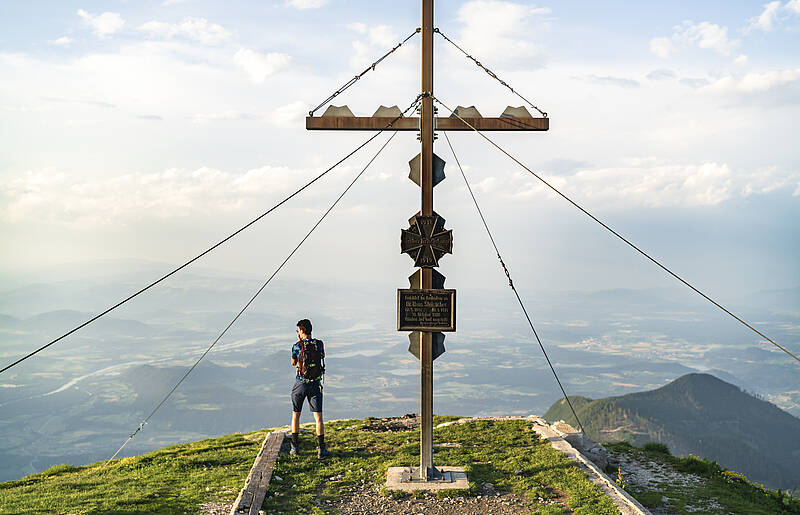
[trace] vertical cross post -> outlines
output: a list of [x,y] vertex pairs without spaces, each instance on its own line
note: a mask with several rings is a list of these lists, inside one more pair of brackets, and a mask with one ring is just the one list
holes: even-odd
[[[433,211],[433,187],[444,179],[444,161],[434,155],[433,146],[435,137],[434,129],[442,131],[545,131],[549,129],[549,118],[532,118],[525,108],[509,108],[499,117],[483,117],[474,109],[466,109],[470,114],[465,120],[463,116],[436,117],[433,96],[434,68],[434,0],[421,0],[422,9],[421,38],[421,83],[419,117],[389,117],[378,112],[370,117],[355,116],[347,109],[337,111],[330,106],[321,117],[306,117],[306,128],[310,130],[373,130],[418,131],[421,144],[420,154],[410,161],[411,171],[409,178],[420,186],[421,211],[409,220],[410,229],[401,231],[401,252],[408,253],[419,269],[410,279],[411,289],[398,289],[398,331],[411,331],[409,351],[420,359],[420,466],[412,480],[410,471],[402,472],[405,483],[417,481],[421,484],[434,479],[442,480],[444,475],[432,465],[433,406],[433,360],[444,352],[444,332],[455,332],[455,289],[444,289],[444,277],[433,269],[444,254],[452,253],[452,231],[444,229],[444,220]],[[460,106],[455,110],[465,112]]]
[[[421,35],[422,39],[421,72],[421,92],[422,96],[420,118],[421,140],[421,167],[420,176],[421,198],[421,216],[433,216],[433,149],[434,135],[433,70],[434,4],[433,0],[422,0],[422,16]],[[429,332],[422,332],[420,340],[420,368],[421,386],[420,411],[421,415],[420,428],[420,479],[427,480],[433,466],[432,457],[433,405],[433,359],[432,354],[433,334]],[[433,269],[425,266],[422,270],[422,289],[433,289]]]

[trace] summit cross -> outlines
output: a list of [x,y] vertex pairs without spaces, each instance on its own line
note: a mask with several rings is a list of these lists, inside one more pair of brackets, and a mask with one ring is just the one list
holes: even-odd
[[[421,187],[421,210],[409,220],[411,228],[401,233],[401,251],[409,253],[419,270],[410,277],[411,290],[398,290],[398,329],[413,326],[421,329],[410,334],[410,351],[420,359],[420,467],[414,471],[414,480],[423,482],[441,480],[442,474],[433,466],[432,457],[433,409],[433,360],[444,352],[444,335],[439,331],[455,331],[455,290],[444,290],[444,276],[435,271],[440,257],[452,251],[452,232],[444,230],[444,220],[433,209],[433,187],[444,178],[444,162],[433,153],[435,131],[545,131],[549,129],[549,117],[532,117],[524,108],[522,116],[511,109],[498,118],[482,117],[474,110],[465,110],[457,116],[437,117],[434,105],[434,64],[433,44],[434,32],[434,0],[421,0],[422,8],[421,36],[422,40],[421,67],[420,117],[395,117],[397,109],[387,115],[385,107],[370,117],[356,117],[346,108],[330,108],[321,117],[310,116],[306,118],[306,130],[372,130],[417,131],[421,142],[421,153],[410,162],[411,170],[409,177]],[[411,323],[406,319],[410,313],[415,320]]]

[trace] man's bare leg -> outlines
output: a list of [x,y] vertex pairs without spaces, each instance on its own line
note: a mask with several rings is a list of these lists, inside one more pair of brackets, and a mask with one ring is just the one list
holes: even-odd
[[316,432],[317,436],[324,435],[324,429],[323,416],[322,412],[313,412],[316,423]]
[[326,448],[324,440],[324,426],[322,412],[313,412],[315,418],[316,424],[316,430],[318,442],[318,458],[323,459],[328,458],[331,454]]
[[293,411],[292,413],[291,428],[291,432],[294,433],[299,433],[299,422],[301,414],[302,413]]

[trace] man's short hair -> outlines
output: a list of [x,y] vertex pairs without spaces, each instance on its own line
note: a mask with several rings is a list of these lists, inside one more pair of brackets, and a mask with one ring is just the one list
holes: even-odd
[[309,319],[303,319],[297,322],[297,327],[301,329],[306,335],[310,335],[312,332],[312,325]]

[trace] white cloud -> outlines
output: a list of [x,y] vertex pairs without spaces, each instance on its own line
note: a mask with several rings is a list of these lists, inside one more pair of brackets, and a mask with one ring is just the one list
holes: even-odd
[[[356,22],[346,25],[348,29],[366,38],[361,37],[351,43],[354,52],[349,59],[349,65],[354,69],[362,70],[367,65],[396,45],[403,39],[388,25],[369,26],[360,22]],[[387,65],[390,61],[394,63],[405,61],[413,53],[414,43],[411,40],[392,54],[392,59],[383,62],[381,66]]]
[[679,45],[684,47],[696,44],[699,48],[714,50],[723,55],[729,55],[739,45],[740,41],[728,38],[728,31],[727,27],[704,21],[696,24],[692,21],[688,20],[674,27],[672,37],[659,37],[651,39],[649,44],[651,52],[662,58],[667,58],[677,51]]
[[800,0],[789,0],[785,6],[786,9],[796,14],[800,14]]
[[261,116],[250,113],[234,110],[227,110],[216,112],[195,114],[190,119],[195,123],[205,123],[217,121],[253,120],[260,118]]
[[465,50],[480,60],[484,60],[489,64],[498,64],[507,65],[524,61],[526,66],[532,67],[532,61],[542,57],[542,49],[529,41],[535,22],[542,26],[544,17],[552,12],[548,8],[497,0],[473,0],[462,5],[458,11],[457,20],[463,24],[458,42]]
[[276,125],[282,127],[293,128],[302,126],[309,107],[305,102],[299,101],[294,102],[281,106],[273,110],[269,117],[270,121]]
[[[697,164],[667,164],[655,162],[651,159],[629,160],[629,166],[582,170],[569,177],[549,176],[545,178],[554,186],[569,195],[574,195],[592,205],[636,207],[699,206],[714,206],[735,198],[741,198],[756,194],[765,194],[780,189],[794,187],[800,174],[782,172],[773,166],[768,169],[734,173],[727,163],[708,162]],[[517,176],[517,180],[526,183],[517,188],[511,196],[521,199],[553,194],[546,186],[524,174]]]
[[778,70],[754,73],[750,73],[740,77],[730,75],[723,77],[708,85],[702,90],[713,93],[761,93],[782,86],[793,84],[800,84],[800,68],[786,70]]
[[63,36],[51,41],[51,45],[52,44],[56,46],[65,47],[69,47],[74,40],[72,38],[65,36]]
[[724,55],[729,55],[733,49],[739,44],[739,40],[732,40],[728,38],[728,31],[727,27],[711,23],[706,21],[695,24],[690,21],[686,21],[680,26],[676,27],[674,37],[681,41],[685,41],[696,43],[699,48],[714,50]]
[[775,0],[764,5],[764,9],[760,15],[749,20],[750,22],[748,29],[757,29],[765,31],[772,31],[778,19],[779,13],[781,6],[780,1]]
[[208,215],[208,206],[213,206],[217,213],[252,211],[263,201],[264,195],[285,191],[293,186],[297,179],[310,173],[305,170],[291,170],[285,167],[263,166],[243,173],[231,173],[205,167],[194,170],[169,169],[162,172],[129,174],[92,181],[75,181],[71,175],[54,171],[31,172],[0,185],[0,220],[7,222],[19,222],[34,219],[82,229],[128,223],[143,220],[159,220]]
[[649,46],[652,53],[659,57],[664,58],[668,58],[675,50],[675,46],[672,40],[668,38],[664,37],[658,37],[650,40]]
[[360,34],[366,34],[367,32],[367,26],[363,23],[359,22],[356,22],[349,24],[345,27],[350,30]]
[[657,69],[650,72],[646,75],[647,79],[656,81],[675,78],[677,76],[675,72],[669,69],[660,68],[662,69]]
[[640,167],[653,166],[659,164],[659,159],[655,156],[629,156],[621,158],[621,162],[625,165],[629,167]]
[[162,6],[168,6],[187,2],[189,0],[165,0],[162,2]]
[[609,76],[601,76],[595,74],[585,77],[587,81],[602,85],[607,85],[625,88],[635,88],[640,86],[639,82],[629,78]]
[[187,18],[179,23],[170,23],[155,21],[150,21],[138,27],[138,30],[146,32],[152,36],[162,37],[164,38],[181,37],[200,42],[207,45],[216,45],[231,38],[231,33],[218,24],[210,23],[205,18]]
[[379,25],[369,29],[369,39],[370,43],[383,47],[388,47],[387,50],[398,43],[398,37],[394,31],[387,25]]
[[314,9],[322,7],[328,3],[328,0],[288,0],[287,5],[301,10]]
[[[570,194],[576,194],[591,204],[606,203],[610,205],[623,201],[629,206],[663,207],[673,205],[693,206],[702,205],[716,205],[732,197],[734,190],[731,180],[731,172],[727,164],[712,163],[697,165],[660,165],[648,167],[629,167],[607,168],[581,171],[570,177],[547,177],[548,181],[563,192]],[[543,185],[533,182],[528,182],[529,187],[520,191],[516,196],[536,196],[550,193]]]
[[483,193],[490,193],[495,191],[502,187],[502,183],[498,178],[493,176],[488,176],[475,183],[471,184],[472,188]]
[[679,83],[685,85],[694,89],[700,88],[709,84],[708,80],[704,78],[686,77],[679,80]]
[[104,38],[118,31],[124,26],[125,22],[119,13],[105,12],[99,15],[90,13],[80,8],[77,13],[84,21],[88,25],[92,27],[94,34],[101,38]]
[[240,48],[233,57],[234,63],[247,73],[254,83],[259,83],[264,82],[265,78],[288,66],[292,59],[290,55],[279,53],[272,53],[262,54],[250,49],[244,48]]
[[735,58],[733,62],[734,62],[734,64],[742,66],[743,65],[747,64],[748,60],[748,56],[745,54],[741,54]]

